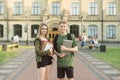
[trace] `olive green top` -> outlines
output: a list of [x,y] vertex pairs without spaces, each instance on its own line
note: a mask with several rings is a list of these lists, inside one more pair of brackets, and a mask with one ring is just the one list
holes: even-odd
[[48,50],[45,51],[41,50],[42,45],[41,40],[37,38],[38,39],[35,39],[34,43],[35,47],[36,59],[37,62],[41,62],[42,58],[42,56],[45,56],[50,54],[50,51]]
[[[74,65],[73,62],[74,57],[74,53],[69,52],[69,54],[68,54],[62,58],[58,57],[57,58],[57,67],[69,67]],[[61,53],[61,49],[60,46],[63,45],[63,40],[67,40],[67,35],[63,36],[60,36],[59,34],[57,41],[57,46],[59,55]],[[71,34],[72,39],[73,43],[72,41],[72,46],[70,47],[74,47],[77,46],[77,43],[74,36],[72,35]]]

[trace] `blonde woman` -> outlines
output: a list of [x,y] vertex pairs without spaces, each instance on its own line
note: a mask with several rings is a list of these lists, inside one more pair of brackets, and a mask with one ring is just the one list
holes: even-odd
[[42,23],[39,27],[38,33],[36,38],[34,42],[36,55],[36,59],[38,72],[38,80],[49,80],[50,78],[49,79],[50,75],[52,60],[52,55],[51,57],[53,50],[52,48],[51,48],[47,50],[46,51],[42,50],[42,47],[44,42],[48,42],[48,40],[46,36],[47,36],[48,30],[48,26],[44,23]]

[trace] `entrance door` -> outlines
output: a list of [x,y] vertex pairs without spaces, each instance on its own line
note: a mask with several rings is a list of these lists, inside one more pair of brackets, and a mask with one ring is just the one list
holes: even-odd
[[58,30],[59,29],[55,27],[51,30],[53,31],[48,31],[48,35],[51,42],[53,39],[54,39],[57,34],[59,34]]

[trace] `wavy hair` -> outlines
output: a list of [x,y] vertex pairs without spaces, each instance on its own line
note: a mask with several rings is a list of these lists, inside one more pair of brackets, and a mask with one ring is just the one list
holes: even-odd
[[[48,28],[47,24],[43,23],[41,23],[38,30],[37,37],[38,39],[41,34],[41,29],[44,25],[45,26],[47,27],[47,31],[48,29]],[[47,36],[48,31],[47,32],[45,36],[46,38]]]

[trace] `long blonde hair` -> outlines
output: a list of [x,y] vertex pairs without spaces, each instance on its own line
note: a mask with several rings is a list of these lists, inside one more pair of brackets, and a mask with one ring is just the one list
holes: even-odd
[[[47,24],[43,23],[41,23],[38,30],[37,37],[35,38],[39,38],[41,33],[41,29],[44,25],[45,26],[47,27],[47,31],[48,29],[48,28]],[[45,36],[47,39],[47,35],[48,31],[47,32]]]

